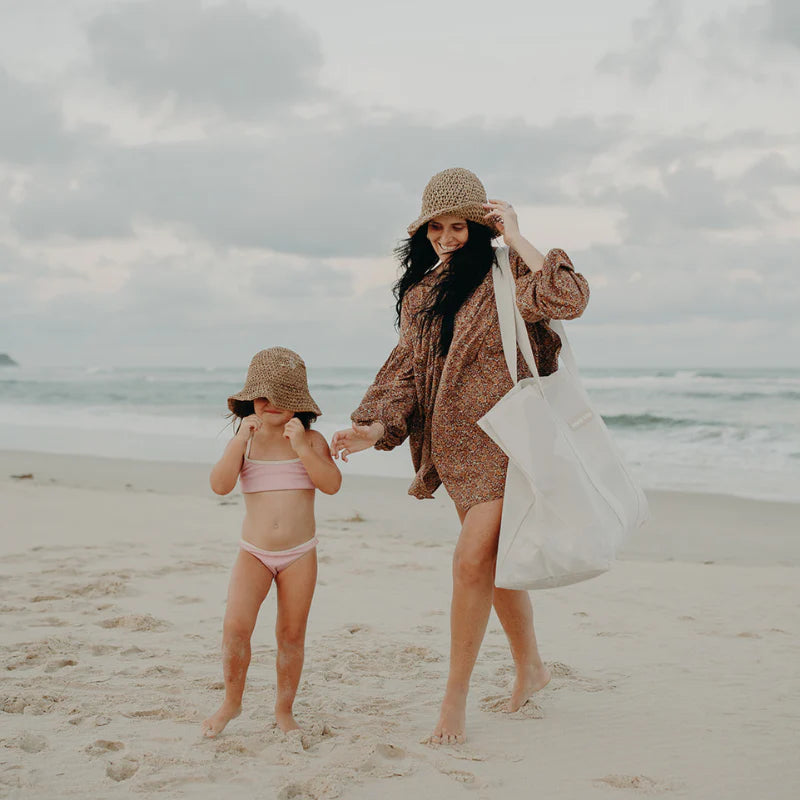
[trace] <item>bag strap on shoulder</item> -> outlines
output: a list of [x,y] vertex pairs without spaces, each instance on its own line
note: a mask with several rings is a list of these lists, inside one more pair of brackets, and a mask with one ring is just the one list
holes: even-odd
[[[507,247],[498,247],[496,251],[496,262],[493,268],[493,282],[504,355],[513,383],[517,384],[517,346],[541,391],[542,386],[529,338],[527,329],[516,302],[516,284],[510,264]],[[562,345],[560,357],[566,369],[577,378],[579,374],[577,363],[563,324],[560,320],[549,320],[550,328],[560,337]]]

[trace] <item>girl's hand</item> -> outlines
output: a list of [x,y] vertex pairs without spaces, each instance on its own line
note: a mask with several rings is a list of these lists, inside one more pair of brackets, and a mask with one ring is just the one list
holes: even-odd
[[253,433],[259,430],[262,425],[262,420],[256,415],[254,414],[242,419],[240,426],[235,436],[235,438],[245,441],[249,440]]
[[306,434],[306,430],[300,420],[296,417],[289,420],[284,427],[283,436],[288,439],[292,447],[299,456],[303,450],[307,450],[308,444]]
[[336,432],[331,439],[330,451],[333,458],[338,459],[340,455],[346,463],[350,454],[372,447],[384,434],[384,425],[379,422],[373,422],[370,426],[361,426],[354,423],[351,428]]
[[503,237],[505,244],[510,247],[513,247],[513,242],[521,236],[516,212],[511,204],[499,199],[491,199],[482,206],[489,209],[489,213],[485,214],[485,218],[496,226]]

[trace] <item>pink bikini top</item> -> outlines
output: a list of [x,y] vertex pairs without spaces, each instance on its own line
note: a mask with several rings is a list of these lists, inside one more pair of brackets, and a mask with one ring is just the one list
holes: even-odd
[[244,493],[292,489],[316,489],[300,459],[269,461],[251,460],[249,456],[252,438],[248,443],[239,477],[240,490]]

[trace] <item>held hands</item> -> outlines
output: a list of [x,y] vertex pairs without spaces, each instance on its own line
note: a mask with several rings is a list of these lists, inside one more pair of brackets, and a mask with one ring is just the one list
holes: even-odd
[[485,219],[495,225],[503,237],[505,245],[513,248],[513,244],[521,235],[517,215],[512,205],[503,200],[495,199],[490,199],[488,202],[483,204],[484,208],[489,209],[489,213],[485,214]]
[[346,463],[350,454],[372,447],[384,434],[384,425],[379,422],[374,422],[369,426],[361,426],[354,423],[350,429],[338,431],[332,436],[330,449],[331,455],[334,459],[342,458]]
[[242,419],[238,430],[235,436],[235,438],[246,442],[252,435],[254,433],[260,429],[263,423],[259,417],[254,414]]

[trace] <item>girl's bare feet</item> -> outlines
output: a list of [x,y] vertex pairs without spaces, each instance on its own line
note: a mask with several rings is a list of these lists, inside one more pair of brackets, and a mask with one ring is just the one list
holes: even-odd
[[223,731],[229,721],[240,715],[241,711],[241,705],[231,703],[224,701],[216,713],[207,719],[202,724],[202,735],[208,738],[213,738]]
[[551,675],[544,663],[537,667],[530,667],[517,674],[511,696],[505,710],[512,713],[519,710],[535,692],[539,691],[549,683]]
[[464,743],[466,739],[465,726],[466,704],[466,694],[450,700],[446,695],[442,703],[439,720],[431,735],[421,742],[425,744],[437,745],[442,744],[450,745]]
[[280,711],[276,708],[275,713],[276,722],[280,730],[285,733],[294,730],[300,730],[300,727],[294,718],[291,711]]

